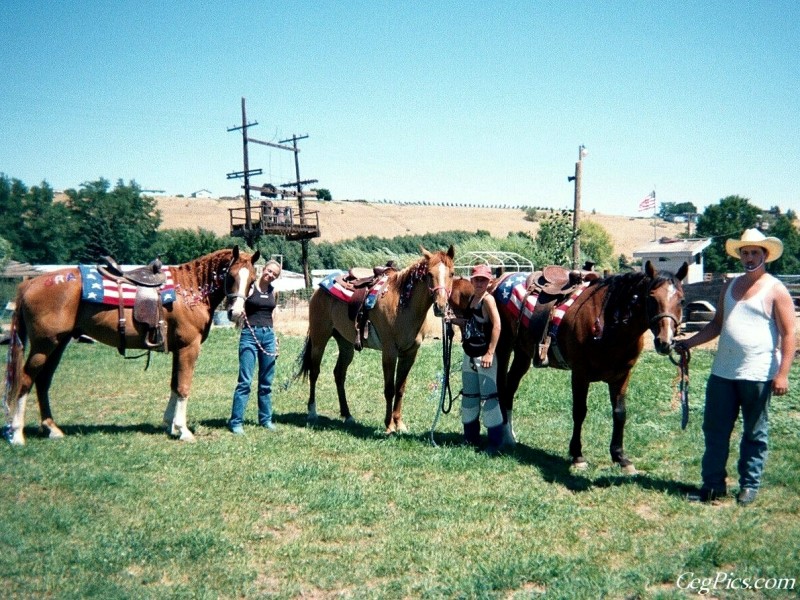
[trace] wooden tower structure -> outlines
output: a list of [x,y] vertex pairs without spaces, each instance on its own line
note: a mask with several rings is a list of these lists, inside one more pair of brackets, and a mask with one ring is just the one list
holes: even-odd
[[[259,140],[248,136],[248,129],[258,124],[257,122],[248,123],[246,113],[246,101],[244,96],[241,101],[242,125],[228,128],[228,132],[241,130],[243,147],[243,170],[226,174],[228,179],[243,178],[244,207],[230,208],[230,235],[244,238],[250,246],[262,235],[279,235],[290,241],[299,241],[302,246],[302,258],[306,287],[311,287],[311,281],[308,263],[308,240],[320,236],[318,211],[308,211],[305,207],[305,198],[316,198],[316,192],[312,190],[304,191],[303,186],[317,183],[316,179],[300,180],[298,140],[306,139],[308,135],[300,136],[294,135],[290,138],[276,143]],[[263,173],[262,169],[250,169],[248,143],[254,143],[293,152],[296,177],[295,181],[276,185],[265,183],[261,185],[253,185],[250,179]],[[258,193],[259,197],[258,201],[253,201],[253,193]]]

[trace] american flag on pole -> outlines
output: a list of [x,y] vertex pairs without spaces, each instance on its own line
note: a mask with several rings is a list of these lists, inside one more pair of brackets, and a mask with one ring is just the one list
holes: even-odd
[[656,206],[656,199],[655,190],[641,200],[638,206],[638,211],[654,210]]

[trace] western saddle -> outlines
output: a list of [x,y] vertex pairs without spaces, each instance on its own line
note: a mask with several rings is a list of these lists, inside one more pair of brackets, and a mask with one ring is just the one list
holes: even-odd
[[554,309],[564,301],[582,285],[599,278],[599,274],[593,271],[594,264],[587,261],[581,270],[569,270],[564,267],[555,265],[545,267],[540,271],[535,272],[528,276],[526,283],[526,296],[537,296],[536,303],[530,321],[529,328],[532,338],[537,341],[536,351],[533,362],[534,367],[545,367],[549,366],[548,354],[551,341],[549,331]]
[[[160,294],[158,288],[164,285],[166,281],[166,275],[162,269],[162,262],[158,257],[145,266],[125,271],[112,256],[103,256],[96,269],[105,277],[116,281],[119,287],[125,282],[137,288],[133,308],[133,320],[148,326],[144,338],[144,344],[147,349],[162,352],[168,352],[166,329],[166,323],[163,318],[163,308]],[[126,322],[123,296],[120,289],[118,309],[118,327],[119,337],[118,350],[121,355],[125,355],[125,345]]]
[[373,288],[381,286],[392,272],[398,270],[392,260],[383,265],[370,268],[352,268],[346,273],[339,275],[335,282],[352,293],[348,302],[348,318],[353,320],[356,332],[354,346],[357,351],[362,351],[364,342],[369,338],[369,310],[375,305],[376,295],[380,290],[375,290],[372,300],[368,297]]

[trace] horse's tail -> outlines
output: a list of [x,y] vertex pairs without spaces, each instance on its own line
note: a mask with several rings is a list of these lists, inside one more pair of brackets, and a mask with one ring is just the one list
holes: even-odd
[[27,339],[27,332],[25,321],[22,317],[24,285],[20,285],[15,301],[15,309],[12,315],[10,329],[8,350],[7,354],[6,377],[3,404],[8,420],[9,400],[18,398],[24,359],[24,350]]
[[297,359],[297,365],[298,369],[293,379],[295,380],[301,377],[305,380],[309,375],[311,367],[311,338],[309,333],[306,337],[303,348]]

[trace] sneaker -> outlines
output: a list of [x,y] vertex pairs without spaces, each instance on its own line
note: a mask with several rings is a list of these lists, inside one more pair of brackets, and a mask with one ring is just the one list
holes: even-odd
[[270,431],[275,431],[277,428],[275,424],[271,421],[270,421],[266,423],[261,425],[261,426]]
[[727,494],[726,490],[718,490],[702,487],[698,491],[687,494],[687,500],[691,502],[708,503],[718,499],[722,498]]
[[742,488],[739,492],[737,496],[737,503],[741,506],[746,506],[751,504],[755,501],[757,494],[757,489],[751,488]]
[[244,430],[242,425],[231,425],[230,428],[231,433],[235,435],[244,435]]

